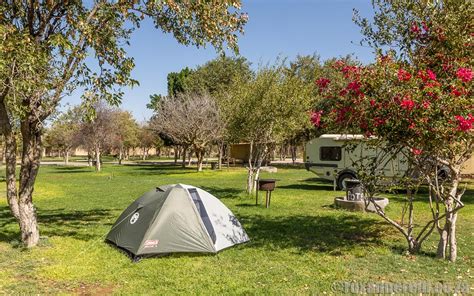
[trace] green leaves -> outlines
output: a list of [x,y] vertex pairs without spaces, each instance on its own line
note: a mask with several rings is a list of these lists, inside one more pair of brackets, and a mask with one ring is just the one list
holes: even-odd
[[127,56],[126,49],[132,33],[146,16],[153,19],[157,28],[173,34],[181,44],[203,46],[209,44],[222,52],[226,46],[237,52],[237,34],[242,32],[247,19],[246,15],[240,13],[240,1],[221,1],[217,3],[204,1],[138,1],[134,0],[114,1],[34,1],[27,5],[18,0],[8,0],[0,2],[0,36],[2,40],[0,47],[0,80],[4,81],[9,77],[11,84],[0,87],[0,91],[15,88],[9,97],[9,104],[18,116],[26,112],[34,112],[42,121],[52,113],[64,95],[81,86],[84,90],[83,100],[90,101],[105,100],[114,105],[120,103],[123,93],[121,87],[138,85],[138,81],[131,78],[131,72],[135,65],[132,58]]
[[278,64],[260,69],[253,78],[247,81],[238,81],[230,91],[227,99],[227,105],[230,110],[229,125],[229,130],[235,142],[249,142],[269,144],[281,142],[304,128],[309,122],[309,110],[311,106],[311,87],[296,76],[285,75],[284,65]]

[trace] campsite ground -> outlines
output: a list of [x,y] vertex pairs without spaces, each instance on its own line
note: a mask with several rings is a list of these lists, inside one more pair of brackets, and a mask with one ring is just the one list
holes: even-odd
[[[97,173],[87,167],[42,166],[38,180],[35,197],[43,239],[40,246],[29,251],[18,247],[18,229],[10,215],[4,198],[0,200],[0,294],[47,294],[51,293],[84,294],[123,294],[153,292],[163,294],[190,292],[197,294],[225,293],[236,294],[270,293],[299,294],[317,293],[340,294],[332,288],[334,281],[383,282],[406,282],[423,281],[467,284],[474,288],[474,222],[474,187],[472,182],[464,198],[467,207],[461,211],[458,222],[459,262],[453,264],[435,259],[436,235],[432,236],[423,248],[424,253],[417,256],[406,255],[404,242],[397,232],[373,214],[353,213],[331,208],[333,198],[342,192],[332,192],[332,185],[314,179],[314,175],[302,169],[283,168],[271,176],[280,180],[274,193],[270,210],[255,204],[254,198],[246,196],[242,189],[245,183],[245,169],[235,168],[197,173],[190,169],[183,169],[171,166],[126,166],[106,165],[103,172]],[[121,252],[103,242],[104,237],[119,214],[129,203],[144,192],[158,185],[178,182],[195,185],[209,191],[222,200],[239,218],[251,238],[251,242],[225,250],[214,256],[173,255],[168,257],[146,259],[134,264]],[[391,195],[388,211],[393,215],[399,215],[403,203],[402,197]],[[427,204],[420,200],[415,206],[426,211],[418,211],[417,221],[428,219]],[[5,196],[4,180],[0,182],[0,195]]]

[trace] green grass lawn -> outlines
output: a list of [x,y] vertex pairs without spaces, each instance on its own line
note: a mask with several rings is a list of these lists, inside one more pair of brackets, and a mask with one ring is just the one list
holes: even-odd
[[[42,238],[40,247],[28,250],[18,247],[19,229],[10,215],[4,198],[0,202],[0,293],[13,294],[138,294],[151,293],[163,295],[176,293],[215,294],[322,294],[336,294],[331,288],[334,281],[346,280],[366,282],[402,282],[419,280],[454,283],[462,281],[473,287],[474,260],[474,185],[465,195],[466,208],[461,211],[458,223],[459,261],[454,264],[437,260],[434,256],[437,236],[433,235],[424,245],[422,255],[410,256],[405,254],[405,242],[397,232],[374,214],[353,213],[335,209],[331,206],[334,197],[343,193],[332,191],[332,185],[314,179],[314,175],[302,169],[283,168],[270,176],[280,180],[273,195],[271,209],[253,205],[256,201],[243,193],[246,175],[244,168],[235,168],[197,173],[190,169],[158,166],[118,166],[106,165],[102,173],[94,173],[93,168],[76,167],[42,166],[34,195]],[[132,201],[155,186],[170,183],[182,183],[195,185],[209,191],[222,200],[239,218],[251,239],[249,243],[230,248],[216,255],[175,255],[159,258],[150,258],[134,263],[120,251],[104,243],[104,238],[117,217]],[[389,214],[399,216],[403,202],[400,196],[390,196],[391,200],[388,210]],[[417,218],[420,222],[429,218],[427,204],[420,200],[415,206],[420,210]],[[5,183],[1,182],[0,194],[5,195]]]

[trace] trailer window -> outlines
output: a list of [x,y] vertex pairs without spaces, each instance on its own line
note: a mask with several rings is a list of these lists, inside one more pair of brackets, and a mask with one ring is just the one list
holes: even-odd
[[342,151],[341,147],[321,147],[320,150],[320,160],[325,161],[341,161]]

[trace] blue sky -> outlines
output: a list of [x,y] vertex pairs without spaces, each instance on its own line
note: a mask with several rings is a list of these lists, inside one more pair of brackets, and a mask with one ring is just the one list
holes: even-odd
[[[359,29],[352,21],[352,9],[356,8],[365,16],[373,15],[369,0],[243,0],[242,10],[248,13],[249,21],[245,29],[245,33],[239,40],[240,54],[245,57],[257,68],[259,64],[265,64],[273,61],[278,57],[287,57],[291,59],[300,54],[318,54],[324,59],[349,54],[353,54],[363,62],[370,62],[374,57],[371,49],[358,45],[362,37]],[[146,108],[150,93],[166,94],[166,77],[169,72],[178,71],[187,66],[193,68],[215,58],[217,54],[213,48],[198,49],[194,47],[188,47],[178,44],[171,35],[165,34],[155,29],[151,22],[147,21],[133,35],[130,46],[127,51],[129,55],[135,58],[136,67],[133,72],[133,77],[139,81],[140,85],[132,89],[126,89],[121,108],[132,111],[137,120],[143,121],[149,118],[152,112]],[[80,103],[79,94],[76,93],[64,100],[64,103],[75,104]]]

